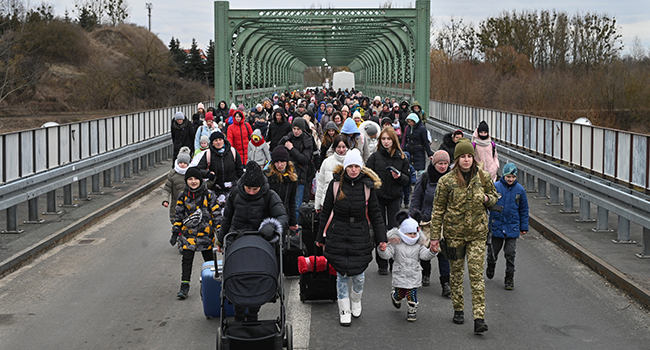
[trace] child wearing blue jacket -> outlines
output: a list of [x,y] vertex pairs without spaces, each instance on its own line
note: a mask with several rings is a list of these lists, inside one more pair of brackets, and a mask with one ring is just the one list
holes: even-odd
[[514,284],[516,239],[521,235],[525,235],[529,229],[529,209],[525,189],[517,181],[517,167],[512,163],[508,163],[504,166],[502,178],[494,184],[500,197],[496,205],[504,207],[501,213],[490,211],[490,227],[493,235],[492,242],[494,253],[494,261],[488,255],[487,264],[486,275],[488,279],[492,279],[494,275],[497,257],[503,246],[506,263],[506,272],[504,282],[506,290],[514,290]]

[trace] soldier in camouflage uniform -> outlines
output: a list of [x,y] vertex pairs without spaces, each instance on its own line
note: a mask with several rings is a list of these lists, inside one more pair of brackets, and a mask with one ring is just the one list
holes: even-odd
[[480,333],[488,330],[484,320],[485,304],[485,288],[483,276],[484,262],[488,229],[488,218],[486,208],[494,205],[497,201],[497,192],[489,174],[479,168],[474,160],[474,148],[468,139],[461,139],[457,144],[454,152],[455,162],[453,170],[439,180],[436,192],[430,226],[431,240],[431,250],[438,250],[442,231],[447,247],[447,251],[451,269],[450,279],[452,302],[454,309],[453,323],[462,324],[464,320],[464,305],[463,294],[464,262],[466,256],[471,286],[475,332]]

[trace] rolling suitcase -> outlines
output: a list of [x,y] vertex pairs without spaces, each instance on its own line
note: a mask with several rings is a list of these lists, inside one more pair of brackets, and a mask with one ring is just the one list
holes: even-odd
[[326,300],[337,301],[337,288],[336,284],[337,276],[329,273],[329,262],[323,271],[315,272],[318,270],[316,266],[314,266],[312,271],[306,272],[300,275],[300,300],[303,302],[307,301]]
[[283,273],[285,277],[299,276],[297,259],[301,256],[305,256],[307,253],[307,249],[302,241],[300,236],[300,232],[296,232],[290,230],[288,235],[284,242],[283,255]]
[[[203,263],[202,267],[200,280],[201,284],[201,297],[203,304],[204,315],[208,318],[219,318],[221,313],[220,296],[222,285],[221,279],[222,261],[217,261],[218,269],[215,269],[215,261],[210,261]],[[234,316],[234,305],[226,300],[225,311],[226,317]]]
[[[302,240],[307,248],[307,255],[311,256],[316,254],[315,247],[316,249],[315,243],[316,235],[318,231],[320,221],[319,220],[319,214],[316,213],[313,204],[303,204],[299,209],[299,224],[302,228]],[[319,254],[322,254],[322,250],[319,248]]]

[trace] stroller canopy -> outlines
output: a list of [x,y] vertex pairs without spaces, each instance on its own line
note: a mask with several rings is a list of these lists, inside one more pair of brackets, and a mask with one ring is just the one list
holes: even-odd
[[268,241],[257,235],[247,235],[237,239],[230,245],[226,247],[223,268],[223,287],[226,298],[234,304],[246,307],[257,307],[263,305],[275,296],[278,288],[279,268],[278,261],[274,248]]

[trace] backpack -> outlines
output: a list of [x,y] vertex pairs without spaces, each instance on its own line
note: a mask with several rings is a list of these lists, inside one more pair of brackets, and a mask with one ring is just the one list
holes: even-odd
[[[492,157],[494,158],[495,155],[496,145],[493,140],[492,142],[491,140],[492,150]],[[472,142],[472,147],[473,145],[474,150],[476,150],[476,142]]]

